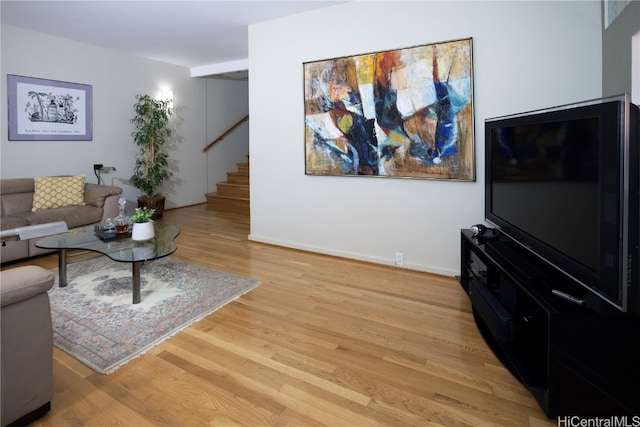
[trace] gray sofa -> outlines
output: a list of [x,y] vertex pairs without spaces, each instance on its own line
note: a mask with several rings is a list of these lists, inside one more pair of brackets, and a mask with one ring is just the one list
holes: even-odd
[[52,378],[53,349],[52,324],[49,297],[47,291],[54,285],[54,277],[52,273],[38,266],[24,266],[3,270],[0,274],[0,309],[1,341],[0,349],[1,369],[0,376],[1,384],[0,397],[1,401],[0,418],[2,427],[12,423],[16,425],[24,425],[47,412],[50,408],[53,393]]
[[[121,188],[113,186],[108,186],[89,183],[84,184],[84,205],[68,206],[37,211],[32,211],[35,186],[33,178],[0,179],[0,229],[4,231],[20,227],[60,221],[64,221],[70,229],[102,222],[107,218],[115,218],[118,214],[118,200],[122,192]],[[3,242],[0,251],[0,261],[4,263],[45,253],[52,251],[36,248],[35,243],[38,239],[24,240],[8,240]]]

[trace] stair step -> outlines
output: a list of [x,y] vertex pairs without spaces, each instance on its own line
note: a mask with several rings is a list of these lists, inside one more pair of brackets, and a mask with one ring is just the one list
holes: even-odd
[[220,182],[216,184],[217,190],[216,192],[206,194],[207,206],[207,210],[213,210],[222,213],[244,214],[248,215],[250,211],[250,198],[249,157],[247,154],[247,163],[236,163],[237,171],[233,172],[227,172],[227,182]]
[[239,213],[248,214],[250,209],[250,202],[248,198],[222,196],[217,193],[209,193],[206,195],[207,201],[207,210],[214,210],[218,212],[233,213]]
[[249,199],[250,195],[250,188],[248,184],[234,184],[226,182],[221,182],[216,184],[217,188],[217,195],[222,196],[229,197],[244,198]]
[[244,184],[248,185],[250,181],[249,179],[249,175],[247,172],[246,174],[237,172],[227,172],[227,182],[231,184]]
[[247,163],[238,163],[237,166],[237,173],[249,175],[249,164]]

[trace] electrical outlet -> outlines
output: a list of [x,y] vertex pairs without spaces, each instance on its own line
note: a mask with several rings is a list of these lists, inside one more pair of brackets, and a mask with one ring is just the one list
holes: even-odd
[[404,264],[404,257],[402,252],[396,252],[395,255],[395,265],[399,266],[403,266]]
[[93,167],[94,171],[98,170],[102,170],[103,168],[103,164],[94,164]]

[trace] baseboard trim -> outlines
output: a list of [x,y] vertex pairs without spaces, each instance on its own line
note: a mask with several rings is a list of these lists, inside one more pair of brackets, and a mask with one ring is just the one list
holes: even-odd
[[266,238],[250,234],[248,240],[255,242],[309,252],[316,253],[343,258],[350,259],[382,265],[391,266],[398,268],[440,275],[450,277],[460,274],[460,272],[426,265],[411,263],[406,263],[402,266],[395,266],[395,260],[371,256],[357,253],[335,250],[327,248],[306,245],[302,245],[292,242]]

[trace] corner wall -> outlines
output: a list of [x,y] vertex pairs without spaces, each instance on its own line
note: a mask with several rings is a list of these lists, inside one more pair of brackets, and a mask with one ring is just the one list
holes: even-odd
[[[96,182],[92,164],[99,163],[118,168],[115,173],[103,174],[104,183],[122,187],[126,198],[134,201],[139,192],[126,184],[133,171],[134,157],[137,151],[131,136],[132,129],[131,120],[136,93],[143,93],[156,97],[164,85],[174,92],[174,122],[179,138],[177,148],[170,156],[177,169],[167,194],[167,208],[205,202],[206,188],[206,156],[201,152],[206,143],[206,79],[190,78],[190,69],[133,56],[2,24],[1,33],[2,62],[1,67],[2,86],[0,155],[1,159],[1,177],[6,178],[85,173],[88,182]],[[8,141],[6,100],[7,74],[19,75],[87,84],[93,86],[93,141]]]
[[[212,78],[207,80],[207,145],[220,136],[236,123],[248,114],[248,82]],[[224,138],[209,149],[206,153],[202,153],[207,159],[207,193],[217,191],[216,183],[228,180],[226,173],[236,171],[236,163],[243,163],[247,161],[246,157],[249,153],[249,122],[244,122]]]
[[[640,1],[632,1],[623,9],[619,16],[616,17],[609,27],[603,30],[602,67],[603,65],[603,96],[612,96],[624,93],[632,94],[632,37],[640,31]],[[640,80],[636,75],[636,79]]]
[[[355,1],[325,9],[249,26],[251,175],[251,240],[392,265],[395,251],[404,252],[405,267],[449,275],[459,273],[460,230],[484,219],[484,146],[483,123],[486,118],[600,97],[602,76],[600,3],[590,1],[554,2],[373,2]],[[445,41],[473,37],[476,168],[476,183],[386,178],[305,176],[304,164],[303,62]]]

